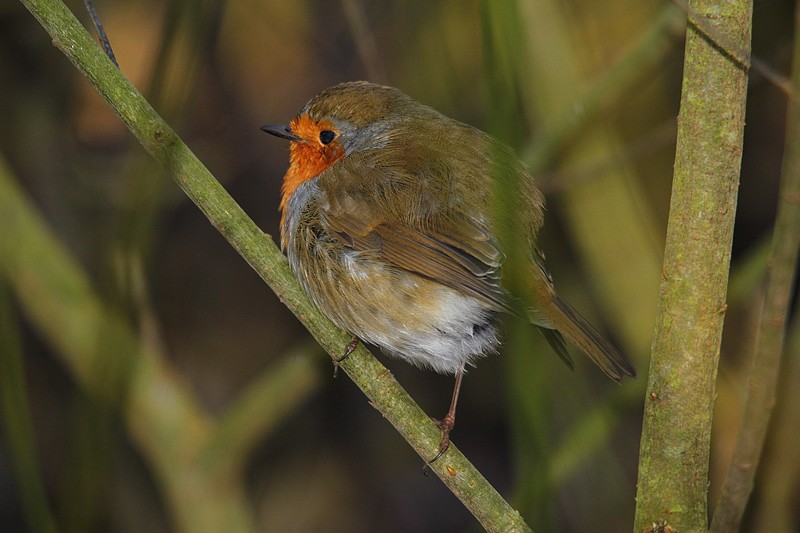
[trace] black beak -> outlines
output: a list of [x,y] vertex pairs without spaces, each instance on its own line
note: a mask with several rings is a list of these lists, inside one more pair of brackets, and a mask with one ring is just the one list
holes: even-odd
[[299,141],[302,139],[295,135],[291,130],[290,125],[283,125],[278,124],[274,125],[266,125],[259,128],[263,131],[272,135],[292,141]]

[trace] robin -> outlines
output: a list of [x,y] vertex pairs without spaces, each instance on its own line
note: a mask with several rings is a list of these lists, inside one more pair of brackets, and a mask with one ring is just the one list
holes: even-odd
[[[632,363],[567,302],[557,294],[535,240],[543,222],[544,198],[522,164],[509,149],[482,131],[449,118],[392,88],[365,82],[350,82],[331,87],[310,100],[289,125],[267,125],[261,130],[290,141],[290,163],[282,185],[280,241],[292,269],[308,296],[333,323],[355,336],[344,352],[343,359],[357,346],[358,338],[416,366],[456,376],[450,408],[439,424],[443,436],[434,462],[448,449],[459,391],[466,366],[499,349],[498,316],[504,313],[524,314],[542,333],[557,354],[572,368],[564,337],[573,342],[614,381],[636,374]],[[506,181],[519,189],[512,194],[503,194]]]

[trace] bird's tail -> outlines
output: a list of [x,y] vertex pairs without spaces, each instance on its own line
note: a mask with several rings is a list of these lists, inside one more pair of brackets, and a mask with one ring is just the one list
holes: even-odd
[[[565,347],[562,335],[577,346],[608,376],[615,381],[619,381],[626,376],[634,377],[636,372],[631,362],[612,344],[600,335],[594,327],[576,310],[565,300],[558,295],[554,293],[546,302],[539,302],[537,315],[545,319],[537,322],[546,339],[560,357],[572,368],[572,363]],[[544,321],[547,325],[541,325]]]

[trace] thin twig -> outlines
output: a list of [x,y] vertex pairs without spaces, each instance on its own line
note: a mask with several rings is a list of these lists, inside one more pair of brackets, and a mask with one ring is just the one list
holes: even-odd
[[789,97],[792,93],[791,83],[788,78],[775,70],[764,61],[759,58],[745,53],[738,47],[733,44],[732,40],[713,28],[706,19],[696,17],[696,13],[691,11],[686,0],[672,0],[687,16],[688,24],[708,41],[713,46],[745,70],[751,69],[761,75]]
[[356,0],[341,0],[344,13],[357,47],[358,53],[366,70],[370,80],[379,83],[386,83],[388,80],[379,55],[373,32],[370,27],[363,11],[363,6]]
[[93,0],[84,0],[85,6],[92,20],[94,26],[96,30],[103,49],[109,59],[119,68],[119,65],[103,25],[98,15],[94,6]]

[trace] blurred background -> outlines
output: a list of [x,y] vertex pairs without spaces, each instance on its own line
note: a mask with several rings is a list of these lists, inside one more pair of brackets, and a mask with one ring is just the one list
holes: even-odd
[[[268,236],[278,236],[280,183],[288,163],[288,145],[259,131],[261,124],[287,122],[314,94],[338,82],[363,79],[392,85],[449,116],[495,134],[517,150],[547,195],[548,214],[540,242],[559,290],[634,360],[641,377],[616,386],[577,353],[574,373],[564,366],[531,327],[507,321],[503,353],[481,361],[465,378],[453,440],[536,531],[628,531],[632,525],[641,416],[667,216],[681,79],[685,16],[670,2],[650,0],[420,1],[198,1],[106,0],[97,5],[122,69]],[[269,427],[254,433],[242,450],[234,481],[216,488],[242,499],[259,531],[471,531],[480,527],[438,479],[423,476],[421,460],[346,377],[332,378],[332,365],[294,317],[145,152],[20,3],[0,2],[0,174],[23,189],[24,199],[87,279],[91,293],[162,361],[191,404],[210,421],[224,418],[249,390],[284,399],[291,405]],[[138,419],[122,393],[131,366],[96,360],[106,390],[98,395],[55,339],[73,326],[30,311],[34,297],[53,303],[70,295],[23,292],[11,278],[2,280],[3,423],[0,432],[0,531],[177,531],[185,524],[170,482],[145,442],[151,418]],[[757,72],[752,72],[728,311],[718,379],[709,500],[713,509],[738,429],[780,176],[787,97]],[[797,395],[782,394],[747,518],[748,531],[798,525],[798,424],[780,424],[799,409]],[[794,5],[785,0],[756,3],[752,52],[777,71],[789,74]],[[430,416],[442,416],[450,400],[451,380],[378,355]],[[797,389],[798,326],[794,322],[781,391]],[[85,8],[73,0],[68,5],[89,26]],[[289,367],[302,387],[279,374]]]

